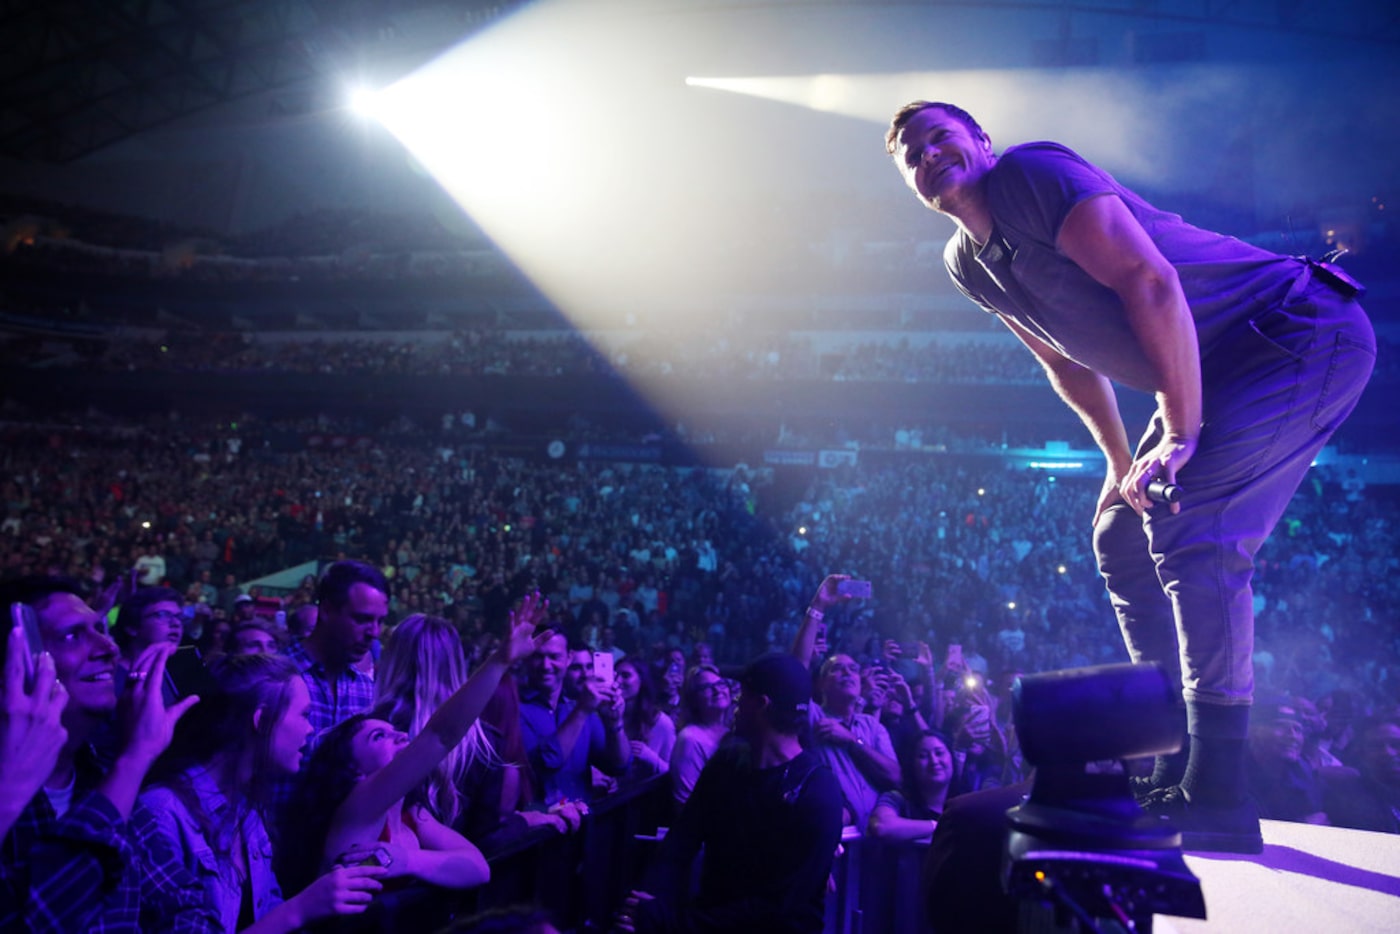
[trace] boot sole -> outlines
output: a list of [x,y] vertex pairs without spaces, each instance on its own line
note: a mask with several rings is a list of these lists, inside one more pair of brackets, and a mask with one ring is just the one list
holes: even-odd
[[1182,849],[1188,851],[1224,852],[1251,855],[1261,854],[1264,847],[1261,834],[1244,832],[1235,833],[1181,830]]

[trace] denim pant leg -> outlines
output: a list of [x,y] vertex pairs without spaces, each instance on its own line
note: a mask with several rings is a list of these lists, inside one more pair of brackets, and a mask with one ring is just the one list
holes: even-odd
[[[1253,600],[1251,585],[1255,554],[1282,515],[1319,450],[1354,407],[1375,363],[1374,334],[1361,308],[1314,281],[1300,296],[1241,325],[1232,340],[1203,363],[1204,421],[1197,453],[1176,478],[1186,492],[1178,515],[1156,506],[1143,521],[1150,553],[1173,612],[1180,648],[1183,691],[1187,701],[1229,705],[1252,702]],[[1113,599],[1147,607],[1138,617],[1154,620],[1151,598],[1127,592]],[[1163,652],[1160,624],[1151,624],[1142,644]],[[1161,428],[1155,419],[1142,443],[1151,445]],[[1100,563],[1112,569],[1116,556],[1100,555]],[[1097,543],[1110,541],[1100,532]],[[1112,540],[1130,541],[1123,533]]]
[[1095,526],[1093,544],[1099,571],[1103,578],[1131,660],[1136,663],[1157,662],[1165,668],[1169,682],[1180,690],[1181,670],[1175,614],[1163,588],[1149,546],[1143,520],[1127,503],[1118,503],[1106,509]]

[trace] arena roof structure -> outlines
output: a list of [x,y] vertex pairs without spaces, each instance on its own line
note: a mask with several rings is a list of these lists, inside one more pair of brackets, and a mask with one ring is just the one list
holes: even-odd
[[[524,0],[50,0],[0,1],[0,158],[57,164],[71,162],[148,130],[199,114],[244,104],[272,117],[326,109],[339,88],[323,79],[368,69],[380,80],[397,76],[490,24],[534,3]],[[1328,4],[1289,0],[1101,0],[1095,3],[1058,0],[863,0],[656,0],[633,7],[610,0],[589,1],[599,16],[677,12],[805,14],[842,7],[869,9],[921,6],[1058,14],[1063,17],[1063,39],[1041,39],[1033,55],[1046,65],[1094,65],[1100,54],[1094,43],[1072,35],[1071,16],[1121,16],[1159,21],[1171,31],[1144,44],[1134,53],[1144,61],[1190,58],[1196,33],[1215,25],[1400,46],[1400,7],[1383,0],[1337,0]]]

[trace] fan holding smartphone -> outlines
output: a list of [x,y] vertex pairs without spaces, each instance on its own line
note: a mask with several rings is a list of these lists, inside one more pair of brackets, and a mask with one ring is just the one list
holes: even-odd
[[68,736],[60,720],[67,701],[66,689],[57,678],[53,658],[44,651],[40,631],[32,610],[26,604],[16,603],[11,606],[12,626],[8,635],[4,659],[3,714],[0,718],[0,839],[5,836],[21,812],[51,774]]

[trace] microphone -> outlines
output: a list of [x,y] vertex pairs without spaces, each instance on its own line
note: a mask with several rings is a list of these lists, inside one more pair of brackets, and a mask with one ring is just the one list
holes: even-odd
[[1155,503],[1175,503],[1180,501],[1184,491],[1179,485],[1162,480],[1157,479],[1150,482],[1146,488],[1146,496]]

